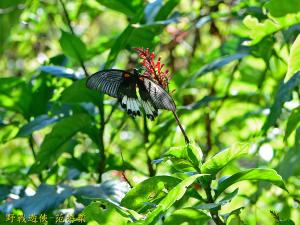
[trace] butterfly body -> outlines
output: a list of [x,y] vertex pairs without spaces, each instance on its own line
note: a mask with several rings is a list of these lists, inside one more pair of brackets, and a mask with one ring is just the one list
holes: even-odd
[[98,90],[111,96],[117,98],[123,108],[126,109],[127,113],[133,117],[141,115],[141,109],[142,107],[146,115],[149,119],[153,120],[157,117],[158,113],[158,109],[164,109],[172,111],[175,111],[176,109],[175,103],[168,93],[160,86],[155,82],[148,77],[139,74],[139,73],[135,68],[133,73],[127,71],[114,69],[100,71],[90,76],[87,81],[87,87],[89,88]]

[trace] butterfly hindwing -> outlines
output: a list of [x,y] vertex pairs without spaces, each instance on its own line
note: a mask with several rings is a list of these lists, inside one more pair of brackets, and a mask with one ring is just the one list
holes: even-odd
[[143,79],[143,83],[145,87],[151,98],[152,102],[157,109],[164,109],[172,111],[174,111],[176,110],[176,106],[173,100],[169,94],[160,86],[153,81],[145,77]]
[[[126,110],[128,114],[134,117],[141,114],[140,108],[143,108],[147,117],[152,120],[158,115],[158,109],[164,109],[172,111],[175,111],[176,109],[175,103],[171,97],[163,88],[147,77],[143,76],[139,76],[138,72],[131,73],[123,70],[111,69],[97,72],[89,77],[86,84],[88,88],[95,89],[111,96],[117,98],[121,105]],[[139,91],[140,99],[139,99],[135,90],[138,85]]]
[[113,69],[109,70],[106,70],[100,71],[94,74],[89,77],[86,84],[88,88],[95,89],[102,92],[114,97],[118,98],[118,91],[121,84],[123,83],[124,79],[124,73],[128,74],[128,73],[122,70],[118,70]]
[[126,110],[128,114],[133,116],[134,117],[138,115],[139,116],[141,115],[140,108],[140,103],[136,93],[136,83],[135,79],[125,78],[124,82],[120,85],[118,92],[118,98],[122,108],[126,109]]

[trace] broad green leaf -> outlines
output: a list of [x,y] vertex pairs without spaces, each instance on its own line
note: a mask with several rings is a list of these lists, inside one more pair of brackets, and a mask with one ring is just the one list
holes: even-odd
[[250,15],[246,16],[243,21],[244,25],[248,28],[248,35],[252,40],[250,44],[253,45],[259,42],[265,37],[281,30],[288,27],[298,23],[300,22],[300,16],[299,18],[300,13],[296,13],[298,14],[292,14],[284,16],[286,17],[267,19],[262,22],[261,22],[256,18]]
[[30,106],[32,99],[32,92],[29,87],[29,86],[22,78],[16,77],[2,77],[4,78],[0,78],[0,107],[4,107],[3,108],[21,113],[25,118],[29,118],[30,116]]
[[270,182],[275,185],[287,191],[287,190],[281,176],[277,174],[276,170],[271,169],[255,168],[254,169],[250,169],[240,172],[237,173],[221,181],[218,186],[216,192],[216,196],[218,196],[226,189],[230,186],[238,182],[247,180],[266,181]]
[[230,202],[231,202],[231,201],[238,193],[238,188],[236,189],[232,192],[228,194],[221,200],[215,203],[205,203],[198,206],[193,207],[195,208],[204,210],[208,210],[217,208],[226,204]]
[[[293,74],[294,74],[300,70],[300,36],[299,34],[291,47],[288,62],[288,69],[287,73],[285,77],[285,82],[289,80]],[[299,3],[300,5],[300,0]]]
[[126,214],[122,213],[122,211],[115,205],[107,201],[103,201],[101,202],[94,202],[92,203],[84,209],[84,213],[88,222],[96,221],[98,225],[114,225],[118,224],[122,225],[126,225],[128,220],[130,219]]
[[74,189],[73,195],[77,198],[77,201],[85,205],[87,205],[91,203],[91,201],[98,200],[106,200],[111,202],[115,204],[119,204],[121,200],[128,191],[129,189],[127,183],[119,181],[120,180],[106,180],[100,184],[94,185],[90,185],[81,187]]
[[192,176],[182,181],[170,191],[168,193],[164,198],[151,213],[148,214],[147,217],[143,223],[145,225],[150,225],[156,224],[156,223],[160,216],[161,215],[167,210],[177,201],[181,199],[186,192],[188,187],[192,184],[193,184],[196,179],[204,175],[198,174],[193,176]]
[[72,69],[60,66],[43,66],[39,68],[39,70],[52,75],[59,77],[69,78],[75,80],[82,78],[82,74],[81,74],[77,72]]
[[78,61],[79,62],[85,59],[86,58],[87,50],[85,45],[80,38],[68,32],[61,30],[61,34],[60,43],[61,47],[66,55]]
[[169,151],[167,151],[163,156],[172,159],[173,157],[175,162],[177,159],[182,160],[187,164],[195,168],[201,168],[202,152],[199,146],[194,143],[190,143],[185,146],[177,147],[171,147]]
[[[27,217],[32,214],[38,215],[45,211],[52,210],[56,208],[68,198],[72,195],[72,188],[64,185],[60,186],[61,185],[55,186],[43,184],[38,187],[36,193],[32,196],[27,196],[20,199],[14,200],[0,206],[0,210],[6,214],[10,213],[12,209],[22,209],[24,213]],[[47,201],[44,200],[47,199]]]
[[164,222],[164,225],[180,225],[184,223],[184,224],[189,225],[203,225],[207,224],[207,222],[211,220],[211,217],[209,216],[204,212],[203,211],[191,208],[184,208],[174,211],[169,217],[168,216]]
[[291,96],[293,89],[300,85],[300,71],[295,74],[285,83],[280,85],[276,94],[273,105],[271,106],[271,110],[262,128],[263,135],[264,133],[265,135],[269,128],[275,124],[277,120],[281,113],[283,104],[291,99]]
[[271,0],[265,4],[265,7],[269,10],[271,15],[275,17],[281,17],[291,13],[296,13],[300,11],[300,2],[297,0],[290,0],[286,1],[278,0]]
[[234,215],[230,215],[226,221],[226,225],[243,225],[246,223],[243,223],[243,222],[239,216],[240,215],[232,214]]
[[121,205],[127,208],[132,209],[139,212],[139,211],[143,211],[143,209],[149,208],[149,204],[146,204],[147,202],[155,204],[163,198],[167,194],[165,193],[169,191],[181,181],[179,178],[177,178],[169,176],[154,176],[156,177],[151,177],[144,181],[140,183],[129,191],[126,195],[121,201]]
[[74,148],[77,143],[75,142],[69,142],[74,135],[78,132],[87,132],[92,125],[93,122],[90,116],[86,114],[76,114],[76,115],[68,117],[56,123],[52,130],[44,139],[39,151],[37,155],[37,160],[34,164],[30,169],[29,173],[36,173],[48,166],[51,166],[58,158],[63,152],[70,151],[70,149]]
[[290,147],[281,160],[278,164],[277,169],[276,169],[281,176],[286,180],[290,177],[293,176],[299,176],[300,174],[300,164],[298,163],[294,163],[300,161],[300,150],[299,152],[300,146],[300,128],[298,128],[295,135],[295,142],[294,146]]
[[57,117],[51,117],[47,115],[42,115],[38,117],[21,127],[18,133],[18,134],[19,137],[23,137],[31,135],[33,132],[41,129],[47,126],[56,122],[61,118]]
[[180,0],[167,0],[169,1],[164,1],[165,3],[160,9],[155,18],[155,21],[159,21],[166,20],[169,16],[170,14],[177,5],[179,4]]
[[212,62],[204,66],[193,75],[192,78],[183,86],[186,86],[191,83],[198,78],[207,73],[212,71],[220,69],[226,65],[234,61],[244,58],[244,57],[249,55],[249,53],[247,52],[239,52],[237,53],[229,56],[225,56],[215,60]]
[[295,109],[294,109],[288,119],[287,125],[286,128],[285,135],[284,139],[287,140],[287,139],[291,134],[297,127],[300,121],[300,107],[299,107]]
[[74,83],[63,91],[61,95],[61,101],[65,103],[72,103],[91,102],[95,104],[95,105],[99,105],[100,104],[103,97],[103,94],[95,90],[92,90],[86,87],[86,79],[82,79],[82,80],[75,81]]
[[154,20],[156,16],[161,8],[163,4],[162,0],[155,0],[155,1],[148,3],[146,7],[145,8],[144,13],[145,11],[145,18],[147,22],[148,23],[152,23]]
[[295,224],[292,220],[288,219],[289,220],[281,220],[277,223],[275,224],[280,225],[295,225]]
[[202,173],[207,174],[215,175],[227,165],[236,159],[237,159],[247,154],[248,151],[250,146],[249,144],[236,144],[226,149],[221,151],[207,160],[202,166],[201,169]]
[[120,12],[124,14],[129,17],[134,18],[139,17],[139,14],[144,7],[143,6],[144,4],[142,0],[134,0],[130,1],[118,0],[97,0],[99,3],[109,8]]

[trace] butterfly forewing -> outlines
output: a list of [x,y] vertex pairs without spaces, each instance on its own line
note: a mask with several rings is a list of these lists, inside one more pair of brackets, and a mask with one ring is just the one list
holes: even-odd
[[[128,114],[133,116],[140,115],[140,108],[143,108],[148,118],[152,120],[158,115],[158,109],[164,109],[173,111],[177,110],[174,102],[170,95],[161,87],[153,81],[148,78],[144,76],[139,76],[138,72],[130,73],[126,71],[122,70],[110,69],[112,70],[106,70],[100,71],[94,74],[88,78],[87,83],[87,87],[93,89],[100,91],[118,99],[122,107],[126,110]],[[135,90],[138,85],[139,91],[140,99],[139,99]]]
[[118,93],[119,88],[121,84],[124,80],[124,76],[123,75],[126,71],[110,69],[112,70],[108,70],[100,71],[92,75],[88,78],[87,83],[86,83],[88,88],[95,89],[107,94],[113,97],[119,98]]

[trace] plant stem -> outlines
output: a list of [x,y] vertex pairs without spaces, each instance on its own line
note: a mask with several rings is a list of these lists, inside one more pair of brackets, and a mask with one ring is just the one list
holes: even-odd
[[[63,0],[59,0],[59,1],[62,6],[64,13],[65,16],[67,21],[67,24],[72,34],[75,35],[75,33],[73,27],[72,27],[70,18],[64,3],[63,4]],[[86,77],[90,76],[89,75],[87,71],[86,67],[82,58],[80,54],[80,53],[77,52],[75,48],[74,47],[74,51],[75,51],[81,66],[84,71]]]
[[146,153],[147,161],[148,172],[150,177],[156,176],[155,175],[156,171],[153,166],[152,161],[149,155],[149,149],[151,148],[147,148],[147,144],[149,141],[149,129],[147,123],[147,119],[145,115],[143,116],[144,130],[144,145]]
[[100,117],[100,121],[99,138],[99,147],[100,159],[98,167],[98,182],[101,183],[102,179],[102,174],[104,173],[105,169],[106,159],[104,143],[104,135],[105,125],[104,110],[103,99],[104,97],[102,93],[102,95],[101,102],[98,107],[99,109]]
[[[218,225],[225,225],[225,224],[221,219],[219,216],[218,211],[218,210],[216,207],[215,209],[211,209],[209,210],[212,218],[214,222]],[[207,201],[210,203],[214,203],[214,201],[211,193],[211,189],[210,184],[211,186],[210,182],[204,189],[207,197]]]
[[177,123],[178,124],[185,139],[186,144],[189,144],[190,142],[190,141],[184,129],[181,124],[176,112],[177,111],[173,111],[173,114]]

